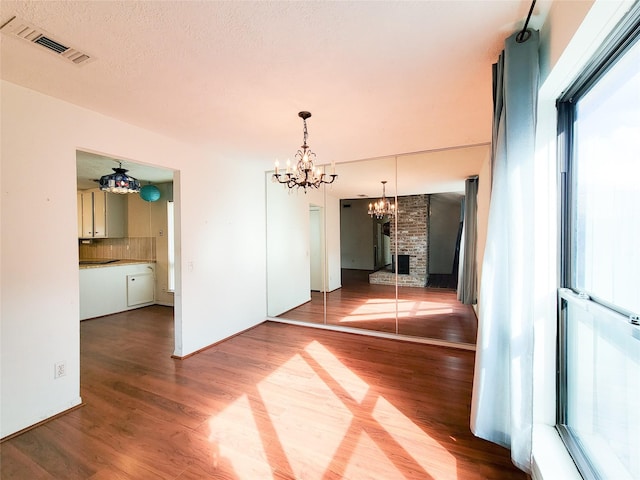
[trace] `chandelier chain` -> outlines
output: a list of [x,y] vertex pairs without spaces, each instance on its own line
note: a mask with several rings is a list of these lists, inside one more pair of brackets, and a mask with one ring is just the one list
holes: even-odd
[[307,127],[306,120],[307,119],[303,118],[303,123],[304,127],[303,134],[303,148],[308,146],[307,145],[308,133]]

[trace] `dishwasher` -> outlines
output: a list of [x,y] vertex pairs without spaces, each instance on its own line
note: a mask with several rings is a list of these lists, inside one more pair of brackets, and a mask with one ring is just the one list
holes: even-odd
[[155,284],[153,271],[146,273],[142,273],[127,275],[127,306],[134,306],[153,302],[155,300],[154,295],[154,286]]

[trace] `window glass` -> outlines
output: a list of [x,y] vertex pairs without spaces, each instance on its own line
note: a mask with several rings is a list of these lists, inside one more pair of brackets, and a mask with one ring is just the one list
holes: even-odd
[[628,312],[640,312],[640,293],[638,287],[640,267],[640,42],[635,44],[577,104],[574,131],[574,165],[573,169],[575,194],[572,286],[609,304],[615,305]]
[[571,373],[567,377],[567,413],[566,424],[580,443],[590,461],[603,478],[622,479],[640,478],[640,444],[637,440],[640,430],[640,413],[636,406],[640,388],[640,338],[633,337],[632,327],[617,314],[604,307],[579,300],[568,300],[566,307],[567,343],[567,370]]

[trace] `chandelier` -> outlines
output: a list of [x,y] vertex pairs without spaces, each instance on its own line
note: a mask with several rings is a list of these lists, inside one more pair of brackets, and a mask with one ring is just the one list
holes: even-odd
[[275,172],[272,177],[272,181],[286,185],[290,189],[302,187],[306,193],[307,187],[319,188],[320,184],[332,184],[337,177],[335,173],[335,166],[333,164],[333,173],[327,176],[320,167],[314,167],[314,161],[317,155],[312,152],[307,144],[308,133],[307,129],[306,120],[311,116],[311,112],[303,111],[297,115],[303,119],[304,130],[302,150],[298,150],[295,156],[297,163],[292,167],[288,159],[285,173],[279,173],[279,162],[275,161]]
[[394,216],[396,209],[395,201],[393,204],[386,198],[385,191],[385,185],[388,181],[381,181],[383,188],[383,194],[381,199],[374,203],[370,203],[368,213],[372,218],[382,219],[385,215]]
[[119,163],[119,168],[113,168],[114,173],[102,176],[99,181],[100,190],[118,194],[139,193],[141,188],[139,180],[126,174],[127,170],[122,168],[122,162]]

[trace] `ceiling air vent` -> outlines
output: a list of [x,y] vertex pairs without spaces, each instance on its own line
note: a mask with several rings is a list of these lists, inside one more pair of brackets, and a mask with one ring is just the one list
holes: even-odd
[[45,36],[41,35],[33,42],[43,46],[59,54],[66,51],[70,48],[61,44]]
[[3,33],[9,34],[45,48],[52,53],[77,65],[81,65],[89,62],[93,60],[91,56],[74,48],[53,39],[52,36],[43,30],[19,19],[15,16],[0,28]]

